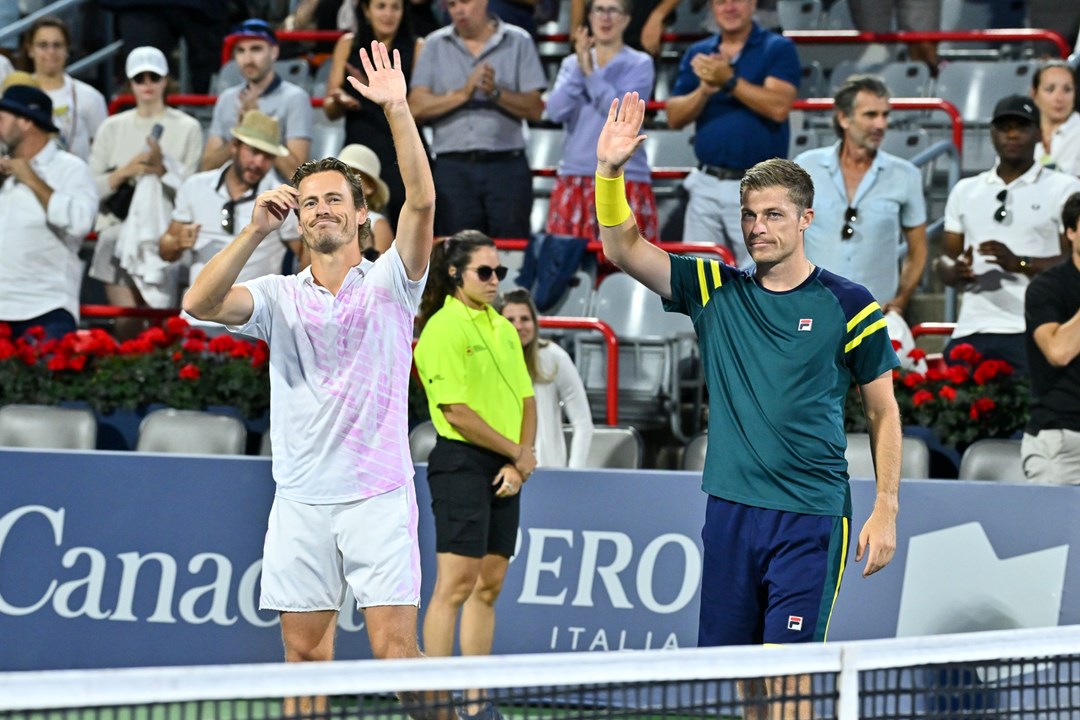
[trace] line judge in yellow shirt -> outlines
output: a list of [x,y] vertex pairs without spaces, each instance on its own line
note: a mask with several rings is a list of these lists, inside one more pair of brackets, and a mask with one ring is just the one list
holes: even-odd
[[[491,652],[495,621],[494,606],[515,548],[522,486],[536,466],[534,448],[536,417],[533,389],[516,329],[492,307],[500,282],[506,275],[493,240],[477,230],[464,230],[435,245],[429,278],[417,324],[423,328],[414,354],[438,437],[427,468],[436,529],[437,579],[423,624],[424,651],[430,656],[451,656],[459,613],[461,618],[459,638],[462,655],[485,655]],[[479,689],[466,690],[462,716],[496,720],[501,716]]]

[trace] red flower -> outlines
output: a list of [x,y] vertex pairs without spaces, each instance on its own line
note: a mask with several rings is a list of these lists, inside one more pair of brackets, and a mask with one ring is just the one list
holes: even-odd
[[167,319],[166,324],[166,334],[173,338],[183,335],[189,326],[188,322],[184,319],[178,316],[174,316]]
[[198,381],[201,375],[201,372],[197,366],[191,363],[188,363],[180,368],[178,374],[179,378],[185,380]]
[[918,407],[926,403],[934,401],[934,395],[928,390],[919,390],[913,395],[912,400],[914,406]]
[[38,352],[32,345],[26,344],[19,344],[17,352],[20,359],[25,365],[35,365],[38,359]]
[[974,373],[974,379],[977,384],[982,385],[1000,375],[1007,376],[1013,374],[1013,369],[1010,364],[1002,360],[991,359],[983,362],[977,367]]
[[182,352],[178,350],[173,352],[172,357],[173,362],[179,362],[183,360],[184,356]]
[[226,354],[231,352],[236,343],[235,339],[229,335],[218,335],[210,340],[208,349],[212,352]]
[[[0,361],[8,360],[16,354],[16,346],[8,339],[0,334]],[[0,323],[0,326],[6,326],[6,323]]]
[[928,381],[935,382],[939,382],[946,379],[946,374],[942,370],[935,368],[929,368],[927,371],[925,376]]
[[230,358],[242,359],[250,357],[253,351],[253,344],[246,342],[237,342],[229,353]]
[[939,393],[939,397],[944,400],[951,401],[955,400],[957,393],[953,387],[949,386],[945,386],[940,389]]
[[970,417],[977,420],[981,416],[991,411],[996,407],[996,403],[990,397],[982,397],[974,401],[970,409]]
[[151,342],[145,338],[144,334],[137,338],[125,341],[119,345],[118,351],[120,355],[128,356],[133,355],[148,354],[152,352],[154,348]]
[[913,372],[906,375],[903,379],[904,385],[909,388],[913,388],[924,382],[925,378],[921,373]]
[[52,372],[59,372],[64,370],[67,366],[66,358],[62,355],[54,355],[49,358],[46,364],[48,370]]
[[966,362],[970,364],[975,364],[975,359],[978,353],[973,346],[967,343],[960,343],[952,348],[949,355],[949,359],[955,362]]
[[908,352],[908,357],[914,361],[918,362],[925,359],[926,353],[923,349],[919,348],[914,348]]
[[891,343],[894,350],[894,351],[898,351],[902,348],[902,344],[899,340],[893,339],[892,338]]
[[187,337],[191,339],[197,339],[205,341],[209,338],[203,329],[196,327],[192,327],[188,330]]
[[960,365],[950,365],[946,370],[949,381],[957,385],[962,384],[970,378],[970,371],[966,366]]
[[897,369],[893,369],[892,372],[892,379],[895,381],[900,379],[901,375],[899,371]]
[[269,350],[268,346],[265,342],[260,340],[255,345],[252,351],[252,366],[258,368],[265,365],[269,359]]
[[37,325],[31,327],[25,331],[24,335],[39,341],[45,337],[45,331],[43,326]]
[[0,339],[10,339],[12,335],[11,327],[8,323],[4,322],[0,322]]
[[165,331],[158,327],[151,327],[141,333],[140,338],[144,340],[148,343],[155,346],[163,346],[169,343],[170,339],[166,335]]
[[206,343],[202,338],[190,337],[182,345],[183,350],[193,353],[202,353],[206,347]]
[[87,362],[87,355],[74,355],[69,358],[67,368],[70,370],[77,372],[81,372],[85,369]]

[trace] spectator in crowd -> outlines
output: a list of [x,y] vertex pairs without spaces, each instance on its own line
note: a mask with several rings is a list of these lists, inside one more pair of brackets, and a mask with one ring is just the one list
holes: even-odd
[[1063,172],[1073,175],[1080,175],[1080,114],[1076,110],[1076,73],[1066,61],[1052,60],[1044,63],[1033,73],[1031,94],[1040,112],[1040,132],[1041,140],[1036,147],[1036,159],[1044,165],[1050,165]]
[[418,123],[429,123],[433,129],[434,177],[441,197],[436,216],[436,233],[446,236],[463,228],[474,228],[496,238],[523,238],[529,236],[532,201],[532,177],[526,152],[522,120],[539,120],[544,109],[540,91],[547,85],[536,47],[527,33],[488,14],[486,0],[447,0],[452,24],[429,35],[417,61],[408,101]]
[[[106,297],[111,304],[124,307],[147,306],[170,309],[178,306],[176,275],[158,255],[158,241],[168,225],[175,198],[183,182],[197,170],[202,151],[203,137],[200,122],[183,112],[165,105],[164,96],[169,77],[167,59],[157,47],[136,47],[127,57],[125,69],[137,107],[109,117],[102,125],[94,142],[89,163],[102,204],[97,227],[98,237],[89,274],[105,283]],[[137,321],[125,333],[118,327],[120,335],[135,334]]]
[[[525,360],[534,389],[537,420],[535,451],[538,467],[555,467],[586,468],[594,429],[590,407],[584,385],[571,358],[558,344],[539,337],[538,314],[530,292],[526,288],[507,292],[501,299],[500,312],[516,329],[523,348]],[[564,430],[564,414],[572,428],[572,438],[568,455]]]
[[[189,284],[193,283],[201,270],[212,257],[229,244],[251,219],[256,197],[283,182],[274,169],[275,159],[287,156],[289,151],[282,143],[278,121],[257,110],[245,112],[242,122],[231,131],[230,160],[223,168],[197,173],[188,178],[180,187],[169,227],[159,240],[161,258],[171,262],[183,261],[188,266]],[[291,214],[280,227],[267,233],[251,254],[239,275],[240,283],[264,275],[281,274],[287,251],[299,254],[298,240],[300,235],[295,216]]]
[[[836,144],[804,152],[794,159],[809,173],[815,186],[814,220],[804,235],[807,256],[814,263],[866,287],[881,305],[892,337],[910,350],[915,344],[903,316],[911,298],[920,283],[927,259],[926,208],[920,171],[910,162],[880,150],[890,115],[889,90],[880,78],[868,74],[849,77],[835,93],[833,127],[839,139]],[[897,252],[904,241],[907,247],[901,272],[898,267]]]
[[[428,474],[436,532],[437,576],[423,624],[423,648],[429,656],[452,656],[455,632],[460,614],[460,647],[463,655],[489,655],[496,621],[494,608],[516,543],[522,486],[536,466],[535,450],[536,414],[533,390],[520,342],[513,326],[492,307],[505,272],[492,239],[479,232],[467,229],[436,245],[419,318],[422,329],[414,354],[438,437],[428,460]],[[500,716],[490,703],[480,704],[478,690],[466,690],[466,716],[494,720]]]
[[382,179],[380,161],[374,151],[364,145],[350,144],[343,148],[337,157],[356,172],[362,184],[372,231],[361,246],[361,250],[368,259],[373,260],[388,250],[393,240],[393,232],[384,211],[387,207],[390,196],[390,190],[387,183]]
[[[578,27],[573,34],[574,52],[564,59],[547,102],[547,113],[552,121],[564,124],[565,134],[557,180],[551,194],[547,225],[548,232],[580,237],[593,241],[598,239],[594,197],[595,153],[596,141],[604,124],[611,99],[627,92],[636,92],[647,100],[651,95],[655,74],[652,59],[645,53],[623,45],[623,34],[630,18],[629,7],[632,0],[589,0],[588,26]],[[648,160],[643,152],[632,158],[626,170],[628,197],[644,236],[654,243],[658,240],[658,219]]]
[[33,326],[43,326],[46,336],[57,338],[77,328],[83,265],[77,254],[87,233],[92,229],[98,201],[93,178],[85,161],[61,149],[50,136],[57,132],[50,99],[42,90],[24,85],[9,86],[0,98],[0,140],[7,151],[0,159],[0,229],[0,321],[9,323],[16,338]]
[[64,70],[69,58],[70,32],[65,22],[54,16],[47,16],[36,21],[24,35],[23,48],[26,70],[32,71],[42,90],[49,95],[53,109],[53,123],[58,129],[63,147],[85,161],[89,158],[91,143],[108,114],[105,99],[99,91],[87,84],[68,75]]
[[265,21],[254,19],[246,21],[233,30],[232,36],[237,38],[233,48],[233,57],[244,78],[244,82],[222,91],[215,104],[202,163],[202,170],[211,170],[219,167],[233,156],[228,140],[229,130],[241,123],[247,112],[256,109],[277,120],[282,132],[287,153],[274,159],[274,166],[282,178],[291,177],[296,168],[308,159],[312,140],[313,120],[310,96],[306,91],[276,74],[274,64],[278,57],[279,47],[273,30]]
[[1031,97],[1015,95],[1002,98],[994,108],[989,134],[998,158],[994,167],[978,175],[960,180],[950,192],[946,203],[944,253],[937,261],[938,274],[944,283],[965,291],[955,331],[944,352],[947,360],[953,346],[962,342],[972,344],[984,357],[1008,361],[1020,374],[1028,373],[1024,336],[1024,295],[1032,277],[1061,260],[1069,245],[1061,227],[1061,211],[1066,199],[1080,188],[1080,180],[1036,163],[1033,155],[1039,136],[1040,114]]
[[745,169],[765,159],[787,156],[789,141],[788,116],[796,96],[801,73],[798,57],[791,40],[763,29],[753,18],[756,0],[712,0],[712,10],[721,32],[691,46],[683,57],[667,108],[669,126],[677,129],[696,122],[695,152],[701,165],[684,182],[689,195],[683,239],[688,242],[725,244],[741,267],[752,263],[742,238],[738,184]]
[[[228,26],[228,15],[225,10],[225,4],[217,0],[171,0],[164,2],[157,0],[98,0],[97,5],[112,12],[123,46],[125,56],[137,47],[150,45],[159,49],[169,58],[178,49],[181,39],[185,43],[192,93],[210,93],[210,80],[221,66],[221,48]],[[174,63],[172,76],[176,78],[178,69]]]
[[[662,35],[667,19],[679,4],[679,0],[631,0],[627,5],[628,20],[623,33],[623,40],[633,49],[643,51],[654,57],[659,57]],[[589,0],[570,0],[570,28],[572,33],[576,33],[579,28],[588,26]]]
[[[859,31],[866,32],[886,33],[897,31],[936,31],[941,29],[942,0],[888,0],[884,2],[877,0],[849,0],[849,7],[854,25]],[[907,43],[909,60],[920,61],[927,65],[932,76],[936,77],[938,70],[938,58],[937,43],[933,41],[917,41]]]
[[[365,0],[299,0],[292,14],[286,19],[285,24],[288,29],[335,29],[351,32],[356,32],[362,22],[362,12],[357,9]],[[405,20],[421,38],[443,25],[436,17],[434,9],[435,0],[409,0],[404,6]]]
[[1031,391],[1030,414],[1021,445],[1023,468],[1028,479],[1034,482],[1056,484],[1080,484],[1080,350],[1080,194],[1072,194],[1063,206],[1062,221],[1071,249],[1065,261],[1046,270],[1032,279],[1025,296],[1026,343],[1031,373]]
[[340,38],[335,48],[327,85],[328,90],[323,110],[330,120],[345,116],[345,142],[349,144],[362,144],[373,150],[383,171],[382,177],[388,186],[390,199],[386,213],[393,228],[405,197],[400,173],[394,160],[393,144],[388,123],[382,110],[359,94],[346,80],[347,75],[363,81],[362,72],[351,64],[350,59],[357,57],[360,48],[370,47],[372,40],[378,40],[392,50],[398,49],[406,74],[411,74],[423,43],[413,32],[411,24],[404,13],[403,0],[360,0],[358,5],[361,12],[356,32],[347,33]]
[[[0,81],[5,80],[10,73],[14,71],[13,65],[6,55],[0,54]],[[0,28],[4,25],[0,24]]]

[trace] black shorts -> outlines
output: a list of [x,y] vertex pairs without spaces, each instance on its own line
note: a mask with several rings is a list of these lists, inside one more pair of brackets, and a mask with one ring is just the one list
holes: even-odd
[[509,558],[514,554],[520,515],[520,493],[502,498],[495,496],[496,487],[492,483],[502,467],[511,461],[504,456],[469,443],[447,439],[440,436],[428,459],[428,478],[436,530],[436,551],[471,557],[482,557],[488,554],[496,554]]

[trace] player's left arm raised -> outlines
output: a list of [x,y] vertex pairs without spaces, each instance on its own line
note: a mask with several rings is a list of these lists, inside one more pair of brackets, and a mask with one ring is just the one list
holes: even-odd
[[876,496],[873,510],[859,533],[856,556],[856,561],[866,560],[863,576],[868,576],[883,568],[892,560],[896,547],[896,518],[898,511],[898,495],[900,475],[902,435],[899,411],[895,397],[891,369],[860,387],[863,404],[867,419],[876,477]]
[[370,60],[365,49],[360,49],[360,59],[368,84],[364,84],[351,75],[346,79],[362,95],[382,107],[390,125],[401,175],[405,188],[405,201],[399,217],[395,244],[410,279],[417,280],[424,275],[432,251],[435,191],[430,165],[414,119],[407,102],[407,90],[399,52],[394,50],[392,64],[385,45],[373,40]]

